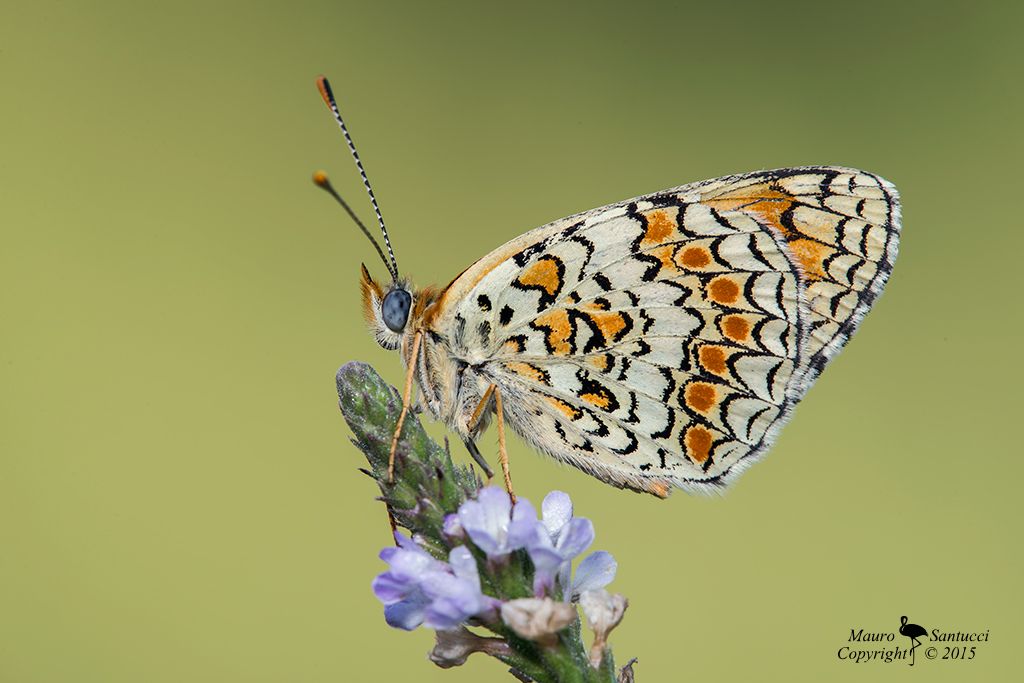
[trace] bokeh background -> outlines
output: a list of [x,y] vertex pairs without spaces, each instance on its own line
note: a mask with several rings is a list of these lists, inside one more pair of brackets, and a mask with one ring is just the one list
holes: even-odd
[[[613,642],[619,661],[638,656],[637,680],[904,680],[910,670],[933,681],[1008,680],[1022,667],[1020,373],[1020,157],[1024,150],[1020,3],[973,2],[483,3],[56,2],[7,3],[0,24],[0,231],[0,681],[15,683],[404,680],[431,681],[512,680],[497,662],[481,658],[445,672],[426,661],[431,634],[389,630],[368,587],[387,539],[384,516],[336,407],[333,373],[346,360],[368,360],[394,383],[402,378],[398,357],[378,348],[362,327],[356,282],[360,261],[383,273],[369,245],[308,176],[322,166],[365,218],[373,218],[342,140],[312,84],[318,72],[330,75],[392,231],[401,268],[422,283],[445,282],[487,251],[532,227],[574,212],[685,182],[759,168],[826,162],[863,167],[892,179],[903,193],[905,226],[901,254],[887,291],[845,352],[826,370],[768,456],[722,498],[672,497],[667,503],[618,491],[536,456],[517,441],[510,447],[517,486],[535,502],[554,487],[569,491],[621,566],[614,588],[632,601]],[[904,614],[930,629],[991,630],[974,660],[856,665],[836,658],[852,628],[893,632]],[[494,453],[494,432],[481,445]]]

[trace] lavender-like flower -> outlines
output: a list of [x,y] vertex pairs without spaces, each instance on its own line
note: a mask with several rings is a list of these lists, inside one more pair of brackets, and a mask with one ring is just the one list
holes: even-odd
[[497,559],[526,546],[536,535],[537,520],[534,508],[526,499],[520,499],[513,507],[508,493],[498,487],[487,487],[480,490],[476,500],[468,500],[460,506],[457,515],[462,528],[476,546],[485,552],[489,559]]
[[[491,559],[501,558],[525,546],[534,566],[534,594],[540,597],[553,591],[556,578],[566,601],[577,600],[582,592],[602,589],[614,579],[617,564],[611,554],[601,551],[590,554],[577,567],[575,578],[571,578],[571,561],[590,546],[594,538],[593,526],[589,519],[574,517],[570,497],[561,491],[551,492],[542,503],[543,519],[539,521],[531,502],[522,498],[513,506],[507,493],[494,486],[479,491],[477,499],[464,502],[456,513],[446,516],[443,526],[445,535],[455,539],[464,533]],[[447,564],[433,557],[413,540],[396,531],[397,547],[384,549],[380,555],[391,567],[373,581],[373,592],[384,604],[387,624],[410,631],[422,624],[438,630],[456,629],[473,617],[493,617],[501,606],[501,601],[482,592],[477,564],[470,550],[464,545],[452,548]]]
[[591,520],[574,516],[571,500],[566,492],[554,491],[546,496],[542,504],[542,521],[528,544],[527,548],[535,568],[534,591],[537,595],[550,593],[555,588],[556,578],[565,600],[576,599],[582,591],[602,588],[613,580],[617,567],[615,560],[609,553],[602,551],[593,553],[583,560],[577,569],[577,581],[570,581],[572,560],[586,550],[594,541],[594,530]]
[[[500,639],[481,639],[464,629],[470,620],[496,627],[502,622],[519,636],[547,647],[557,647],[556,634],[578,619],[572,603],[583,594],[588,618],[598,639],[588,658],[596,671],[602,664],[608,631],[621,619],[622,607],[611,625],[601,611],[609,595],[602,590],[614,577],[617,566],[613,556],[603,550],[589,554],[579,565],[571,581],[571,561],[590,546],[594,538],[593,526],[589,519],[574,517],[570,496],[560,491],[551,492],[543,501],[540,521],[530,501],[520,498],[514,506],[506,492],[492,487],[480,490],[476,500],[465,501],[454,514],[446,515],[442,525],[442,535],[452,541],[468,538],[492,561],[499,560],[524,547],[534,567],[534,597],[503,601],[482,592],[478,563],[469,547],[460,544],[450,550],[447,563],[435,558],[414,540],[396,531],[397,547],[384,549],[379,556],[390,565],[388,570],[374,578],[373,592],[385,605],[385,619],[388,625],[410,631],[423,624],[438,631],[438,643],[430,657],[443,668],[461,664],[472,651],[486,651],[499,657],[512,656],[507,644]],[[549,595],[557,581],[565,601],[556,603]]]
[[372,585],[374,593],[385,605],[385,620],[390,626],[410,631],[422,624],[438,630],[456,629],[470,618],[496,611],[500,601],[482,594],[476,562],[465,545],[455,548],[450,552],[448,564],[432,557],[412,540],[397,532],[395,536],[400,546],[383,550],[379,556],[391,565],[389,570],[377,576]]
[[458,628],[470,618],[494,613],[500,604],[498,600],[482,593],[476,562],[468,548],[460,546],[450,552],[447,571],[428,574],[422,582],[423,592],[431,601],[426,610],[425,625],[440,630],[448,630]]
[[[569,495],[552,491],[542,502],[540,519],[531,502],[521,497],[514,506],[506,490],[483,486],[469,468],[455,465],[446,451],[428,438],[414,415],[409,416],[398,447],[394,477],[389,476],[390,443],[401,404],[397,393],[365,366],[350,364],[338,372],[340,404],[368,461],[394,523],[412,531],[412,536],[395,533],[396,545],[379,553],[388,566],[373,582],[373,591],[383,604],[386,623],[409,631],[424,625],[437,631],[437,643],[429,658],[440,667],[458,666],[476,651],[500,659],[520,680],[549,681],[575,680],[584,683],[622,683],[632,680],[629,664],[617,677],[607,641],[608,633],[621,618],[625,602],[600,590],[614,578],[617,563],[606,551],[593,552],[579,562],[573,578],[571,565],[595,540],[591,520],[575,517]],[[588,652],[580,632],[579,608],[585,611],[595,633],[595,645]]]
[[433,575],[446,573],[445,565],[431,556],[410,538],[399,532],[394,533],[398,546],[386,548],[380,552],[380,558],[389,564],[389,570],[377,576],[372,583],[373,592],[385,606],[385,620],[390,626],[407,630],[413,630],[424,622],[431,599],[423,590],[423,583]]

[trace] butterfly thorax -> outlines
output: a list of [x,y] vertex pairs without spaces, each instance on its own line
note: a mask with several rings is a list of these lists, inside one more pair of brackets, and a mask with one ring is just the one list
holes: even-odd
[[[361,287],[365,320],[379,344],[384,348],[398,351],[405,367],[415,362],[415,377],[423,403],[434,417],[462,436],[471,436],[486,428],[489,418],[473,419],[474,412],[493,380],[488,379],[483,357],[468,350],[459,341],[462,332],[435,325],[443,292],[437,287],[414,288],[407,280],[394,281],[387,289],[372,279],[364,266],[362,273]],[[389,326],[386,314],[386,298],[395,290],[409,292],[408,314],[399,332]],[[413,349],[418,335],[419,340],[415,355]]]
[[[480,421],[474,420],[474,413],[493,381],[488,375],[487,364],[476,363],[456,351],[450,338],[428,326],[417,327],[420,334],[420,345],[415,362],[416,366],[414,375],[424,404],[434,417],[442,421],[452,430],[464,437],[474,436],[487,426],[488,420],[484,411],[480,411]],[[401,351],[403,362],[407,368],[412,358],[412,347],[415,342],[415,331],[411,331],[403,340]]]

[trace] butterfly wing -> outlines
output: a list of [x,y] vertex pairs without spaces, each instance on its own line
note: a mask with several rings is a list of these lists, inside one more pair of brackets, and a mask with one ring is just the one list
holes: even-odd
[[452,354],[471,365],[502,391],[508,425],[537,448],[617,486],[666,495],[670,485],[699,491],[722,486],[769,447],[796,402],[854,330],[883,287],[895,259],[899,224],[897,193],[889,183],[868,173],[837,167],[808,167],[743,174],[679,187],[566,218],[518,237],[467,269],[441,295],[430,324],[435,333],[452,330],[447,341]]

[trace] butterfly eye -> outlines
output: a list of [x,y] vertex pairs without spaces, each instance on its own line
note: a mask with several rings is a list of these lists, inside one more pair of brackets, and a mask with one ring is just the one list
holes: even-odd
[[381,312],[384,323],[390,330],[397,333],[402,331],[406,324],[411,304],[411,295],[406,291],[402,289],[393,289],[385,296],[381,305]]

